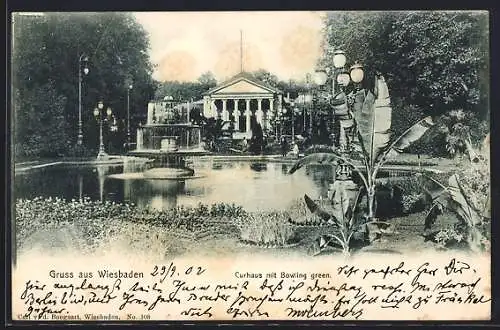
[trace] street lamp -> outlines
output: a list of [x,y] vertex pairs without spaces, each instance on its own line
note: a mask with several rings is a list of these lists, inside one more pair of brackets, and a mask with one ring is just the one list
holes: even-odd
[[290,102],[291,118],[291,126],[292,142],[295,142],[295,115],[294,117],[295,109],[295,102],[291,101],[293,102]]
[[334,53],[333,59],[334,67],[337,68],[342,68],[345,66],[346,62],[346,56],[344,51],[340,50],[336,50]]
[[308,134],[309,138],[311,138],[313,118],[312,107],[309,103],[310,102],[312,102],[311,87],[311,82],[310,84],[311,76],[309,73],[306,76],[306,86],[307,94],[309,98],[306,108],[307,108],[307,112],[309,116],[309,123]]
[[350,77],[353,82],[357,84],[358,84],[363,80],[364,76],[363,65],[357,63],[353,65],[352,65],[350,69]]
[[[280,131],[280,136],[284,135],[283,134],[283,129],[285,125],[285,116],[287,112],[287,110],[284,106],[281,111],[281,117],[280,115],[281,123],[280,129],[281,133]],[[285,133],[286,135],[286,132]]]
[[301,116],[302,114],[303,120],[302,131],[302,135],[304,136],[306,132],[306,94],[302,94],[301,97],[302,109],[300,112]]
[[[77,144],[82,146],[83,140],[82,117],[82,82],[83,78],[82,71],[85,76],[89,73],[89,69],[87,65],[88,59],[87,55],[81,54],[78,61],[78,110],[79,116],[78,125],[78,129]],[[83,68],[81,67],[83,63]]]
[[[315,85],[319,87],[321,89],[324,84],[325,86],[328,77],[326,72],[321,70],[314,72],[314,76],[313,78]],[[314,95],[312,95],[313,101],[313,106],[315,109],[317,98],[317,94],[315,90],[314,91]],[[312,126],[313,128],[312,116],[311,118],[310,128],[311,132],[311,139],[312,137]],[[317,109],[312,110],[317,112]]]
[[[97,157],[98,160],[105,159],[109,156],[108,155],[105,151],[103,140],[103,121],[104,113],[103,115],[104,103],[101,101],[99,101],[97,108],[94,109],[94,115],[99,122],[100,136],[99,151]],[[108,107],[106,111],[107,116],[109,117],[112,115],[112,111],[110,107]]]
[[333,69],[332,89],[332,93],[334,97],[336,93],[335,90],[335,82],[337,78],[337,72],[341,69],[343,69],[346,63],[346,56],[344,51],[340,50],[336,50],[334,53],[333,59],[334,71]]
[[130,147],[130,142],[131,144],[130,137],[131,137],[130,132],[130,91],[132,90],[133,86],[131,81],[129,80],[127,83],[127,147]]

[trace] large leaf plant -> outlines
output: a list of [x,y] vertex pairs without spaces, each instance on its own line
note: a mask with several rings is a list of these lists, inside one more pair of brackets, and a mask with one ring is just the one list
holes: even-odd
[[424,230],[431,230],[435,224],[437,217],[447,211],[455,214],[458,220],[454,227],[453,231],[458,231],[472,251],[477,252],[483,251],[488,248],[489,241],[486,236],[485,225],[487,226],[491,217],[490,210],[491,205],[490,192],[491,186],[489,172],[489,156],[486,154],[488,150],[482,153],[473,152],[476,158],[470,158],[471,161],[470,166],[458,173],[453,173],[448,179],[447,185],[427,176],[423,177],[434,183],[433,187],[425,190],[432,200],[432,204],[426,216]]
[[[308,164],[335,164],[340,161],[349,165],[357,172],[363,183],[367,198],[366,222],[377,222],[375,215],[375,190],[377,182],[377,176],[380,170],[387,160],[395,157],[401,153],[413,143],[422,137],[427,130],[434,125],[431,117],[425,117],[409,128],[401,135],[395,138],[391,138],[391,128],[392,110],[388,88],[383,76],[377,74],[374,91],[360,90],[354,96],[354,102],[350,114],[354,121],[355,133],[357,140],[353,144],[354,150],[349,153],[343,153],[333,147],[327,152],[314,153],[306,156],[297,161],[289,171],[289,175]],[[348,217],[350,222],[353,220]]]

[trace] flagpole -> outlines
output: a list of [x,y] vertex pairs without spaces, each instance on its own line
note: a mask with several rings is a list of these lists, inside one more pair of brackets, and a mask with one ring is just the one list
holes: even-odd
[[243,72],[243,44],[242,39],[243,37],[242,30],[240,30],[240,72]]

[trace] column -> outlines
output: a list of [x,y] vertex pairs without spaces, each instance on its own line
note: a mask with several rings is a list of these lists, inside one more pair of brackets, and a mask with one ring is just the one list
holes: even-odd
[[143,132],[141,128],[137,129],[136,147],[137,150],[141,150],[143,147]]
[[205,117],[209,117],[211,112],[211,108],[210,97],[208,96],[204,96],[203,101],[203,114]]
[[216,117],[217,115],[217,109],[215,104],[215,100],[213,98],[211,101],[211,115],[212,117]]
[[262,103],[262,99],[258,99],[258,108],[256,112],[256,119],[259,124],[263,125],[263,121],[262,123],[263,118]]
[[250,99],[246,99],[246,113],[245,111],[246,117],[246,131],[248,134],[251,130],[250,121],[251,110],[250,109]]
[[224,121],[228,121],[229,119],[229,114],[227,110],[227,100],[225,99],[223,100],[222,101],[222,107],[223,105],[222,112],[222,118]]
[[239,131],[239,119],[240,115],[238,107],[239,99],[235,99],[234,102],[234,108],[233,113],[235,121],[234,125],[235,129],[235,131]]
[[271,115],[273,118],[277,118],[277,115],[275,111],[274,113],[274,99],[273,97],[269,99],[269,109],[267,113],[266,120],[266,128],[269,124],[269,119]]
[[153,102],[149,102],[148,104],[147,119],[147,124],[152,124],[153,122],[153,118],[155,110],[154,108],[155,106]]

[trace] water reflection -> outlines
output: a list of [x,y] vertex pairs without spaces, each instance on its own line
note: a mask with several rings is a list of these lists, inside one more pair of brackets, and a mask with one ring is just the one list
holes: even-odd
[[212,163],[211,169],[214,170],[219,170],[223,169],[223,164],[221,163]]
[[281,171],[283,174],[287,174],[289,169],[287,164],[282,164],[281,167]]
[[267,164],[265,163],[251,163],[250,166],[251,169],[257,172],[266,171],[267,169]]
[[82,200],[83,198],[83,175],[80,173],[78,173],[79,190],[79,200]]
[[[276,163],[250,162],[223,162],[198,160],[192,163],[196,173],[204,174],[203,178],[181,181],[144,179],[139,175],[145,168],[145,164],[129,163],[122,165],[76,166],[53,166],[16,175],[14,182],[15,198],[33,198],[37,196],[51,197],[60,197],[68,199],[89,197],[93,200],[123,202],[131,202],[143,208],[165,209],[181,205],[196,205],[200,202],[207,203],[223,202],[239,204],[250,210],[282,209],[287,207],[292,200],[303,197],[305,192],[312,197],[326,196],[329,181],[332,180],[331,170],[320,167],[297,171],[293,176],[287,174],[290,165]],[[120,179],[109,175],[123,174]]]

